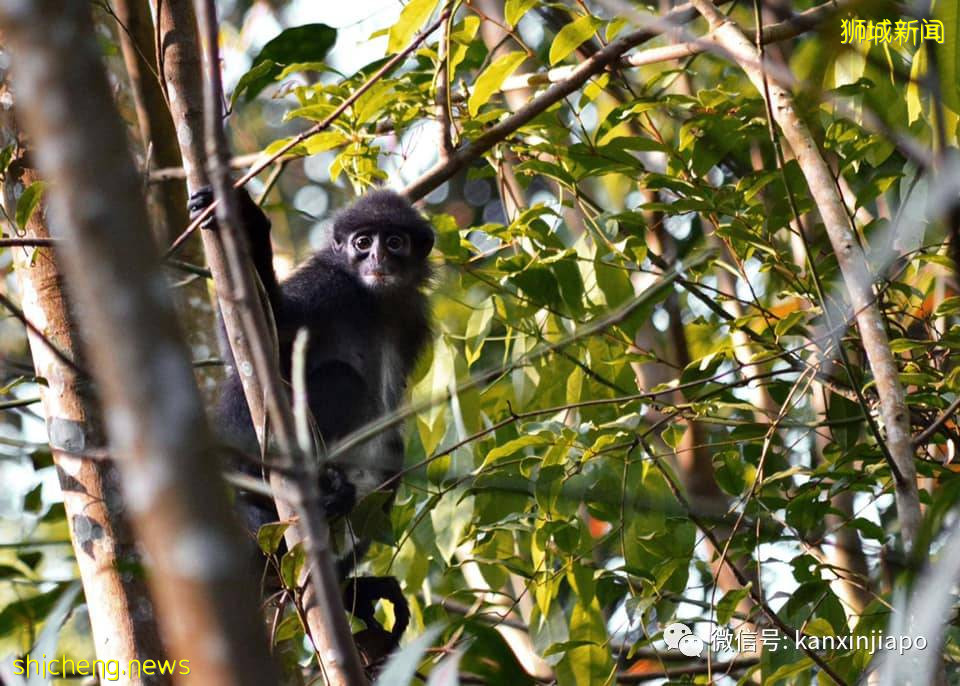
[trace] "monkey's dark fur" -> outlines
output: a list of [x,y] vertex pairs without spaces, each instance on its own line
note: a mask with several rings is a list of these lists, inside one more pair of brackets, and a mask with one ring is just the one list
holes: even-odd
[[[371,191],[335,218],[330,245],[314,254],[282,283],[278,282],[272,263],[269,220],[244,190],[239,193],[242,219],[254,265],[268,297],[274,316],[279,344],[280,368],[284,379],[289,380],[294,337],[302,326],[310,331],[305,371],[308,403],[319,433],[328,448],[366,423],[397,408],[402,399],[406,381],[429,338],[428,307],[422,289],[430,274],[427,258],[435,238],[430,224],[401,196],[386,190]],[[393,428],[349,451],[321,477],[321,491],[328,517],[333,518],[348,513],[356,501],[398,473],[403,465],[403,443],[398,429]],[[410,611],[393,577],[359,577],[350,581],[345,602],[372,630],[383,630],[374,618],[374,601],[385,597],[394,604],[396,620],[390,638],[394,647],[407,625]],[[249,454],[259,454],[255,434],[237,371],[232,369],[222,386],[217,414],[218,428],[229,443]],[[277,518],[271,504],[242,493],[238,503],[248,528],[254,533],[259,525]],[[370,543],[360,541],[341,560],[341,573],[346,575]],[[191,198],[190,210],[199,211],[213,199],[206,188]],[[228,345],[224,357],[232,364]]]

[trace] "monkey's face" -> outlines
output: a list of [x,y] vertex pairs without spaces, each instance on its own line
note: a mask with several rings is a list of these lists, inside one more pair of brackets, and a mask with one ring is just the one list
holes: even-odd
[[410,237],[406,232],[390,228],[384,229],[362,229],[351,234],[342,249],[346,251],[346,259],[366,287],[375,291],[401,288],[410,285],[414,278],[413,260]]

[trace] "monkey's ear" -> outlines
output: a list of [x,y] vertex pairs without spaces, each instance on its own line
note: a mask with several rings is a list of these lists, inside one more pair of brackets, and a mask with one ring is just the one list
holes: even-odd
[[334,236],[332,240],[332,246],[336,252],[341,252],[343,248],[344,242],[340,239]]
[[434,231],[430,230],[418,239],[417,252],[420,258],[425,258],[431,251],[434,245],[435,239]]

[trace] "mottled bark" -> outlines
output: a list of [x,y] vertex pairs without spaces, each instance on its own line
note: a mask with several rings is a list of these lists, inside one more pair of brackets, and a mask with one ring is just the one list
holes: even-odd
[[[175,127],[162,87],[157,59],[156,32],[148,0],[116,0],[115,10],[121,25],[119,31],[121,47],[134,101],[143,156],[149,169],[181,167],[181,156]],[[210,290],[205,279],[174,272],[180,284],[176,292],[176,306],[194,360],[208,359],[217,355],[216,325]],[[168,245],[189,223],[186,187],[182,180],[173,179],[148,185],[148,205],[154,231],[160,245]],[[209,406],[214,401],[216,386],[223,375],[221,367],[204,366],[195,370],[197,380]],[[180,258],[194,264],[203,264],[203,252],[200,239],[194,236],[183,245],[178,253]]]
[[190,676],[196,683],[261,685],[275,681],[261,622],[251,597],[254,591],[239,551],[239,540],[214,457],[214,448],[159,263],[158,252],[150,236],[139,176],[131,160],[123,125],[114,108],[86,0],[0,1],[0,23],[13,53],[13,77],[22,124],[35,142],[37,167],[50,184],[51,231],[65,242],[60,252],[70,294],[82,316],[83,341],[103,403],[110,444],[121,473],[121,483],[134,527],[149,556],[148,578],[171,660],[189,659]]
[[[46,381],[40,390],[48,437],[61,488],[70,533],[84,591],[97,659],[126,665],[132,660],[161,659],[164,655],[151,600],[142,575],[128,572],[143,566],[124,512],[117,467],[106,455],[102,421],[88,381],[51,351],[51,344],[75,362],[80,359],[80,342],[69,311],[57,262],[52,247],[13,248],[16,279],[21,293],[23,314],[40,332],[28,331],[28,340],[37,375]],[[36,172],[17,159],[7,170],[3,190],[8,217],[14,215],[17,200],[24,189],[39,179]],[[44,211],[38,209],[27,224],[24,238],[49,238]],[[118,684],[169,684],[170,677],[124,674]],[[82,456],[89,452],[105,452],[96,458]]]

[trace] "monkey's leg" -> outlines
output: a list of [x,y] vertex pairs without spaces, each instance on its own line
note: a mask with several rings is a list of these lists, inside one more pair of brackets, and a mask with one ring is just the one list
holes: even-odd
[[384,598],[393,604],[395,621],[393,628],[389,633],[395,647],[409,624],[410,614],[409,606],[395,577],[385,576],[380,577],[364,576],[347,579],[343,597],[345,606],[349,610],[357,617],[363,620],[368,629],[375,629],[387,633],[375,617],[375,602]]

